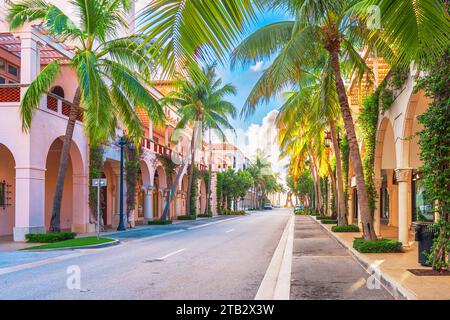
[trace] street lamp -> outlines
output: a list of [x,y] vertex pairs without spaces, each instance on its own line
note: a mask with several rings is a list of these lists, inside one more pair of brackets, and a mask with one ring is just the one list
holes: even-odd
[[120,190],[119,207],[120,211],[119,220],[120,218],[119,224],[117,229],[118,231],[122,231],[126,230],[126,227],[124,223],[124,213],[123,192],[124,186],[123,188],[124,164],[124,147],[127,143],[125,136],[122,136],[119,141],[120,149]]

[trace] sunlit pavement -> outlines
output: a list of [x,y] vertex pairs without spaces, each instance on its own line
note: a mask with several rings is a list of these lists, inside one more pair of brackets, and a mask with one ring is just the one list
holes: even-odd
[[272,211],[257,212],[244,216],[200,220],[182,224],[129,231],[113,236],[124,240],[121,245],[102,249],[36,253],[21,252],[12,254],[21,255],[20,263],[11,265],[4,264],[0,269],[0,299],[254,299],[292,210],[277,209]]
[[367,300],[394,299],[383,287],[378,285],[375,279],[371,279],[367,282],[369,275],[337,241],[330,237],[328,233],[315,221],[307,216],[296,216],[293,254],[291,286],[291,299],[307,300],[311,299],[315,300],[320,299],[350,299]]

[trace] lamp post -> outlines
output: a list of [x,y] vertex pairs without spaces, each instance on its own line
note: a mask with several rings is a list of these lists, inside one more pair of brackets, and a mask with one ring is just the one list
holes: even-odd
[[124,213],[123,192],[123,188],[124,164],[124,147],[127,143],[126,139],[123,135],[120,139],[119,143],[120,147],[120,190],[119,207],[120,211],[119,218],[120,219],[119,224],[117,229],[118,231],[122,231],[126,230],[126,227],[124,223]]
[[331,145],[331,140],[332,140],[331,136],[331,132],[328,130],[325,131],[324,143],[326,148],[329,148]]

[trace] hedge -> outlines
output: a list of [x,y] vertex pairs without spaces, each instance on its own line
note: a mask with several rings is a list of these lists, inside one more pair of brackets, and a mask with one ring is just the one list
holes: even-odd
[[329,220],[333,218],[330,216],[316,216],[316,219],[319,220]]
[[353,244],[353,248],[362,253],[393,253],[402,252],[402,243],[396,240],[384,239],[383,238],[376,240],[366,240],[362,238],[359,238],[354,240]]
[[336,224],[339,222],[335,219],[327,219],[323,220],[320,220],[322,224]]
[[71,239],[75,238],[77,234],[73,232],[50,232],[52,233],[38,234],[26,234],[26,236],[27,242],[32,243],[52,243]]
[[150,220],[152,221],[148,221],[148,225],[165,225],[172,224],[172,220]]
[[331,230],[332,231],[337,233],[342,232],[358,232],[360,231],[359,227],[355,225],[340,226],[336,225],[338,226],[333,226]]
[[181,215],[176,218],[179,220],[196,220],[196,215]]
[[244,215],[247,213],[243,210],[236,210],[238,211],[230,210],[225,210],[220,214],[223,215]]
[[214,216],[211,214],[200,214],[198,215],[196,216],[198,217],[205,218],[209,218]]

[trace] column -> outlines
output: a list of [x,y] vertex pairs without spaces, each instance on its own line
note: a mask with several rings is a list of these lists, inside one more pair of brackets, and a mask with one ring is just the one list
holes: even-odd
[[[95,231],[95,226],[92,228],[90,228],[89,221],[89,214],[88,189],[88,178],[85,174],[77,175],[73,174],[73,202],[72,206],[73,210],[73,214],[72,231],[78,233],[84,233],[88,232]],[[96,216],[96,210],[95,213]]]
[[20,167],[16,167],[16,181],[15,204],[15,225],[13,232],[14,241],[26,241],[25,235],[31,233],[45,233],[46,230],[45,225],[45,168]]
[[144,209],[144,218],[146,221],[150,221],[153,220],[152,210],[153,208],[153,197],[154,187],[149,187],[145,189]]
[[398,219],[399,241],[403,243],[403,246],[409,246],[409,237],[408,214],[408,204],[409,200],[408,193],[408,184],[411,180],[411,169],[396,169],[396,175],[398,186]]
[[381,211],[382,209],[380,205],[381,203],[381,196],[380,191],[382,184],[382,178],[375,178],[374,181],[374,185],[376,192],[375,206],[374,219],[374,227],[376,235],[379,236],[381,235],[380,229],[381,227]]
[[354,224],[354,215],[353,208],[354,210],[353,201],[353,189],[349,187],[348,190],[348,224]]
[[20,33],[21,43],[21,64],[20,69],[21,83],[26,84],[30,84],[36,77],[40,70],[39,45],[37,41],[33,39],[33,35],[30,32]]

